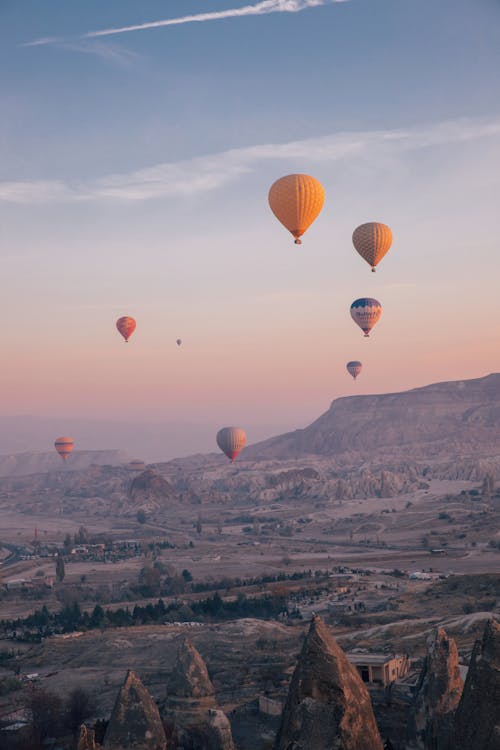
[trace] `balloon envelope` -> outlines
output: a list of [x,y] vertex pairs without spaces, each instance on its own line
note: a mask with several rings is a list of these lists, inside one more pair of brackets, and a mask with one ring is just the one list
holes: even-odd
[[387,225],[377,222],[368,222],[357,227],[353,232],[352,239],[354,247],[364,260],[372,267],[373,272],[375,268],[391,247],[392,241],[392,231]]
[[359,298],[352,303],[350,310],[351,316],[357,325],[361,328],[365,335],[365,337],[368,337],[370,332],[380,318],[382,311],[382,306],[375,298]]
[[236,427],[226,427],[219,430],[216,436],[216,441],[218,446],[225,454],[232,462],[237,457],[244,447],[246,443],[246,435],[243,429]]
[[182,340],[181,339],[177,339],[176,342],[179,347],[182,343]]
[[358,361],[351,361],[346,364],[346,368],[349,373],[353,378],[355,380],[360,373],[362,369],[362,363]]
[[116,327],[127,343],[130,337],[136,329],[136,323],[135,319],[129,316],[123,316],[118,319],[116,323]]
[[323,187],[319,181],[313,177],[305,174],[292,174],[283,177],[274,182],[270,189],[268,198],[271,209],[280,222],[288,229],[295,238],[295,244],[301,244],[300,238],[317,217],[323,207],[325,195]]
[[55,440],[54,446],[56,450],[63,460],[64,462],[72,451],[74,446],[74,442],[72,438],[68,437],[60,437]]

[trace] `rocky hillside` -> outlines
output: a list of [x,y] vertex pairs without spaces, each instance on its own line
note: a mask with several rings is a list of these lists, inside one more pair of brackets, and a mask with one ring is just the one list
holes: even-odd
[[272,458],[286,459],[302,457],[306,455],[337,456],[344,454],[380,455],[387,453],[419,459],[441,459],[460,456],[498,456],[500,452],[500,373],[477,379],[440,383],[399,393],[348,397],[335,400],[328,411],[306,428],[276,437],[249,447],[245,453],[245,459]]

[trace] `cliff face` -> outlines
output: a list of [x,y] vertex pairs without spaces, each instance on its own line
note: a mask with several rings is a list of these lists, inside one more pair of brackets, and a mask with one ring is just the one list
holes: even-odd
[[152,697],[136,674],[130,670],[119,693],[105,734],[104,745],[105,750],[166,750],[166,738],[157,706]]
[[456,458],[459,454],[492,456],[500,453],[500,438],[498,427],[500,416],[500,374],[493,374],[486,377],[472,380],[439,383],[400,393],[346,397],[335,400],[327,412],[305,429],[297,430],[248,447],[245,452],[245,461],[260,458],[296,458],[310,454],[332,456],[350,452],[373,455],[390,451],[392,456],[406,456],[410,447],[412,457],[416,459]]
[[455,716],[453,741],[450,745],[450,750],[500,750],[500,624],[492,619],[486,625],[482,640],[476,643],[459,705]]
[[454,715],[460,700],[463,689],[463,682],[461,678],[458,657],[458,651],[454,640],[448,637],[444,629],[438,628],[429,646],[419,683],[415,700],[415,732],[417,737],[422,740],[426,750],[435,750],[446,746],[452,730]]
[[276,744],[277,750],[382,750],[382,743],[375,720],[369,694],[356,669],[349,662],[319,616],[314,616],[293,675]]

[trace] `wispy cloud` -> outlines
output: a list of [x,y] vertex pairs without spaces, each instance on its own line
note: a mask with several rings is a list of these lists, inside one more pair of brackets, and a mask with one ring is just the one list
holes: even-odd
[[[326,5],[348,2],[350,0],[262,0],[255,4],[218,11],[212,11],[153,21],[112,28],[90,31],[80,36],[79,39],[86,39],[116,35],[120,34],[192,23],[198,23],[250,16],[266,15],[273,13],[296,13],[309,9]],[[44,37],[27,43],[22,46],[42,46],[57,43],[64,40],[54,37]]]
[[140,57],[137,53],[127,50],[120,46],[113,44],[100,42],[97,40],[83,39],[72,42],[70,41],[64,41],[58,42],[58,47],[70,51],[93,56],[122,68],[127,68],[132,66]]
[[364,165],[378,165],[381,159],[394,159],[401,153],[439,146],[453,145],[500,135],[500,116],[489,119],[462,119],[442,122],[418,128],[331,134],[322,137],[277,144],[260,144],[180,161],[163,163],[131,172],[108,175],[89,182],[66,182],[59,180],[0,182],[0,201],[31,204],[101,200],[105,199],[124,202],[130,202],[180,196],[193,196],[224,187],[253,172],[267,162],[287,162],[287,168],[308,169],[316,164],[346,160],[355,162],[361,158]]

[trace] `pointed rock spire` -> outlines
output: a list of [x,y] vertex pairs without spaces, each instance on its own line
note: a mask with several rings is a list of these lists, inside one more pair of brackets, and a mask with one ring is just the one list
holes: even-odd
[[187,698],[201,698],[214,696],[215,690],[209,676],[205,662],[195,647],[187,637],[183,637],[177,655],[176,662],[172,676],[171,687],[172,692],[177,696]]
[[104,746],[105,750],[166,750],[166,737],[157,707],[152,697],[139,678],[133,671],[129,671],[117,698],[105,735]]
[[477,642],[474,648],[461,699],[455,717],[453,750],[500,750],[500,623],[490,619],[486,624],[482,640]]
[[206,740],[208,744],[206,750],[235,750],[230,723],[227,717],[223,711],[211,709],[208,712],[206,735]]
[[445,747],[452,730],[454,715],[460,700],[463,689],[463,681],[460,674],[458,651],[454,640],[449,637],[443,628],[438,627],[429,646],[417,689],[415,703],[415,724],[416,736],[422,738],[426,747]]
[[77,742],[77,750],[100,750],[100,745],[95,744],[95,739],[94,730],[87,728],[85,724],[80,725],[80,730]]
[[276,744],[276,750],[332,750],[337,747],[346,750],[382,750],[382,742],[375,720],[369,694],[357,671],[351,664],[319,616],[314,615],[293,675]]

